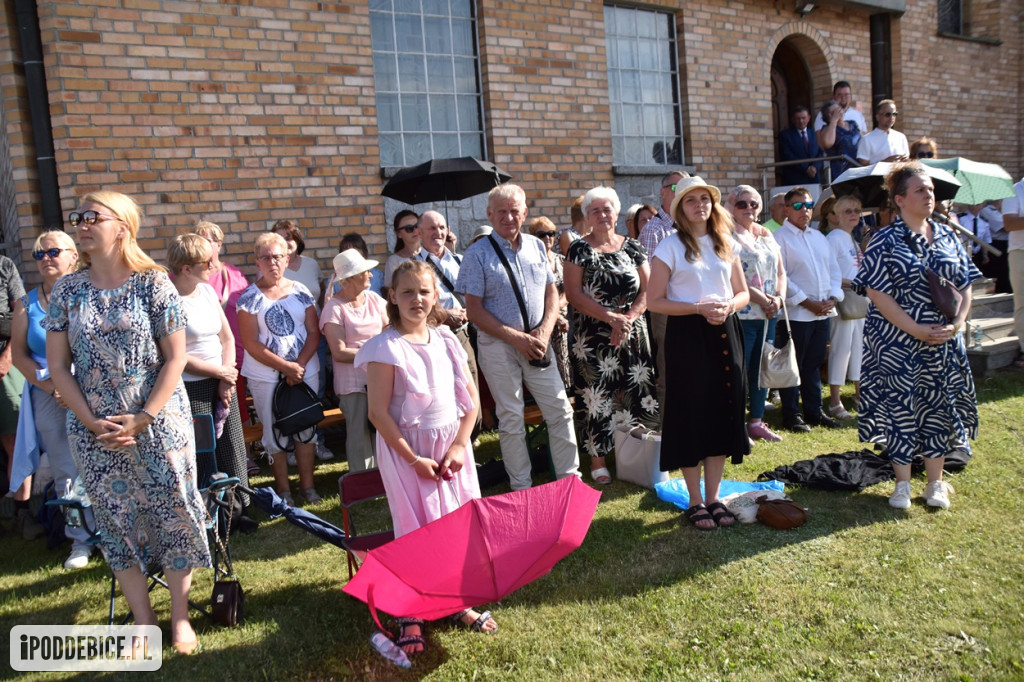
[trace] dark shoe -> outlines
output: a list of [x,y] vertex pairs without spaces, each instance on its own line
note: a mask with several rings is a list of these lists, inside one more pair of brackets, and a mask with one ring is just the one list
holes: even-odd
[[717,529],[717,524],[712,516],[703,504],[699,504],[684,510],[684,514],[691,524],[697,529],[701,531],[712,531]]
[[790,431],[808,433],[812,430],[800,415],[797,415],[792,417],[784,418],[783,423],[783,428]]
[[722,502],[717,501],[706,506],[707,511],[711,514],[716,524],[720,527],[727,527],[736,524],[736,517]]
[[807,422],[813,425],[834,429],[843,428],[843,425],[838,421],[822,413],[815,416],[807,418]]

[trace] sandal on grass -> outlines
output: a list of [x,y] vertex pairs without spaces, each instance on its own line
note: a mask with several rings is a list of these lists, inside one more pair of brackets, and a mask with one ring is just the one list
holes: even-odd
[[711,515],[717,526],[730,526],[736,523],[736,517],[722,502],[718,501],[707,505],[706,509]]
[[[483,611],[474,622],[468,625],[471,631],[486,634],[495,634],[498,629],[497,623],[493,618],[491,611]],[[462,619],[472,609],[466,609],[451,616],[452,621],[457,624],[466,625]],[[490,631],[482,629],[489,621],[494,623],[494,628]]]
[[[422,634],[424,621],[417,618],[401,617],[403,618],[396,618],[396,623],[400,628],[399,636],[395,643],[398,647],[403,649],[407,646],[421,646],[420,650],[412,653],[417,653],[422,652],[425,648],[425,641]],[[418,626],[420,629],[420,634],[407,634],[406,631],[410,626]]]
[[703,531],[712,531],[716,529],[718,525],[706,526],[701,526],[696,524],[707,521],[715,522],[714,518],[703,504],[700,504],[695,506],[687,508],[684,513],[689,522],[697,529]]
[[606,466],[591,470],[591,478],[597,483],[601,485],[607,485],[613,482],[609,471]]

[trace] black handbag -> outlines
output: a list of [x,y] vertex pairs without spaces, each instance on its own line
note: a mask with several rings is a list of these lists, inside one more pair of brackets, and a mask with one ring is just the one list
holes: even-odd
[[[244,592],[240,583],[234,573],[229,551],[218,527],[220,522],[214,521],[213,526],[213,532],[216,543],[224,559],[227,571],[225,571],[214,565],[215,579],[212,592],[210,609],[211,617],[216,623],[230,627],[238,625],[244,618]],[[225,538],[230,536],[232,519],[232,514],[226,513],[226,521]],[[235,497],[235,489],[231,488],[231,500],[222,505],[229,509],[234,507]]]
[[273,403],[273,434],[276,445],[282,450],[290,450],[290,438],[294,437],[305,443],[311,443],[315,437],[315,433],[311,433],[308,439],[302,439],[299,434],[314,427],[324,419],[323,407],[315,392],[304,382],[290,385],[282,375],[274,390]]

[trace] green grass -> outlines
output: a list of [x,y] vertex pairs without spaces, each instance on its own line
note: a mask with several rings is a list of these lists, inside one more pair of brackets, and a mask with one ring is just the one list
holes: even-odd
[[[807,525],[792,531],[776,531],[756,524],[702,534],[687,525],[678,510],[657,500],[653,493],[619,481],[606,488],[585,544],[546,576],[491,607],[501,626],[497,636],[484,636],[440,622],[428,628],[428,649],[407,673],[385,663],[367,645],[373,626],[366,606],[340,592],[348,577],[343,552],[280,520],[264,523],[256,534],[232,538],[236,567],[247,594],[247,621],[231,630],[195,619],[204,651],[188,659],[166,653],[162,669],[145,677],[154,680],[508,679],[815,680],[1024,680],[1024,372],[1008,370],[978,383],[982,427],[970,467],[949,479],[956,490],[950,511],[934,512],[922,505],[923,480],[914,479],[914,507],[905,513],[887,506],[891,482],[856,494],[787,489],[811,511]],[[68,573],[59,566],[67,550],[51,551],[7,534],[2,541],[4,558],[0,572],[0,625],[7,632],[15,624],[100,623],[105,617],[108,573],[98,560],[82,572]],[[787,436],[782,444],[759,444],[744,464],[726,469],[726,477],[750,481],[763,471],[822,453],[861,448],[852,429]],[[312,510],[340,525],[336,483],[345,466],[337,461],[317,466],[317,486],[326,501]],[[209,570],[197,573],[192,596],[205,601],[212,587]],[[497,454],[496,438],[488,433],[479,456],[484,460]],[[169,608],[165,591],[153,597],[165,625]],[[36,674],[24,679],[62,679],[58,674]]]

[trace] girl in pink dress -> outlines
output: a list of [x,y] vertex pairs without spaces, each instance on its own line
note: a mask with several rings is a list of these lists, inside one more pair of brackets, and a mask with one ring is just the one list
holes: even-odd
[[[364,344],[355,357],[355,366],[366,368],[369,418],[377,429],[378,462],[397,538],[443,516],[480,495],[470,437],[478,410],[478,398],[460,342],[440,323],[446,316],[438,304],[437,282],[433,271],[424,261],[412,260],[401,263],[392,280],[387,311],[393,326]],[[398,643],[409,655],[423,650],[422,620],[401,617]],[[476,631],[491,633],[498,629],[490,613],[469,609],[453,617]]]

